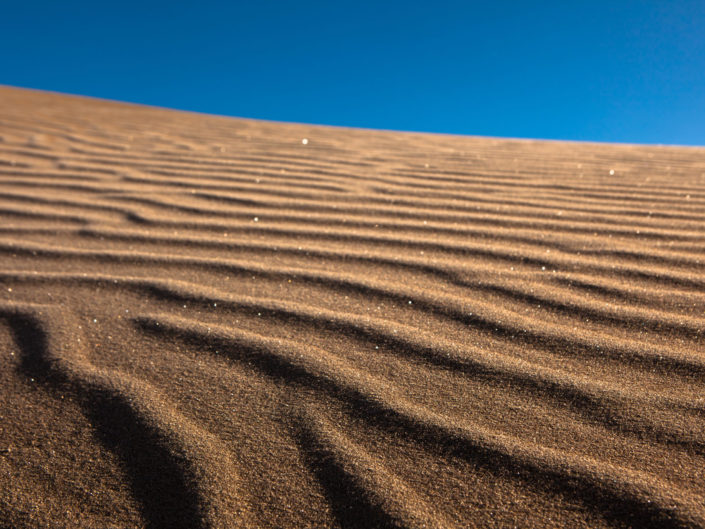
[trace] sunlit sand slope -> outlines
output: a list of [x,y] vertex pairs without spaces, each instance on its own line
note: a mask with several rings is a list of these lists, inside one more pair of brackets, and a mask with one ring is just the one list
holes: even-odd
[[600,527],[669,528],[705,526],[705,149],[519,141],[342,129],[230,119],[0,87],[0,528],[218,528],[391,527],[414,528]]

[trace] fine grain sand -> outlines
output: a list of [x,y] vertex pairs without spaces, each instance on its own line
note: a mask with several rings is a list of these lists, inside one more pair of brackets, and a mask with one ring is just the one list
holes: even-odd
[[305,528],[705,527],[705,149],[505,140],[328,128],[216,117],[0,87],[0,528]]

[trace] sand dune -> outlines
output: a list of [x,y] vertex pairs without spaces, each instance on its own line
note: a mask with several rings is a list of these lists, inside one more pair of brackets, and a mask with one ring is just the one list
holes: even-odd
[[0,528],[61,527],[236,528],[705,527],[705,149],[505,140],[343,129],[231,119],[0,87]]

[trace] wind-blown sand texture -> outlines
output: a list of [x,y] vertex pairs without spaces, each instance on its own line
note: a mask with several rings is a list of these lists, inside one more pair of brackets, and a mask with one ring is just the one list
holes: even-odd
[[705,149],[502,140],[342,129],[230,119],[0,87],[0,528],[207,528],[402,527],[406,528],[525,527],[705,527]]

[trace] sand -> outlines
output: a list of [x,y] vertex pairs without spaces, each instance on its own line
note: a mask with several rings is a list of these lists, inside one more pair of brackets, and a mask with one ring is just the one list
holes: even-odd
[[330,128],[218,117],[0,87],[0,528],[309,528],[705,527],[705,149],[509,140]]

